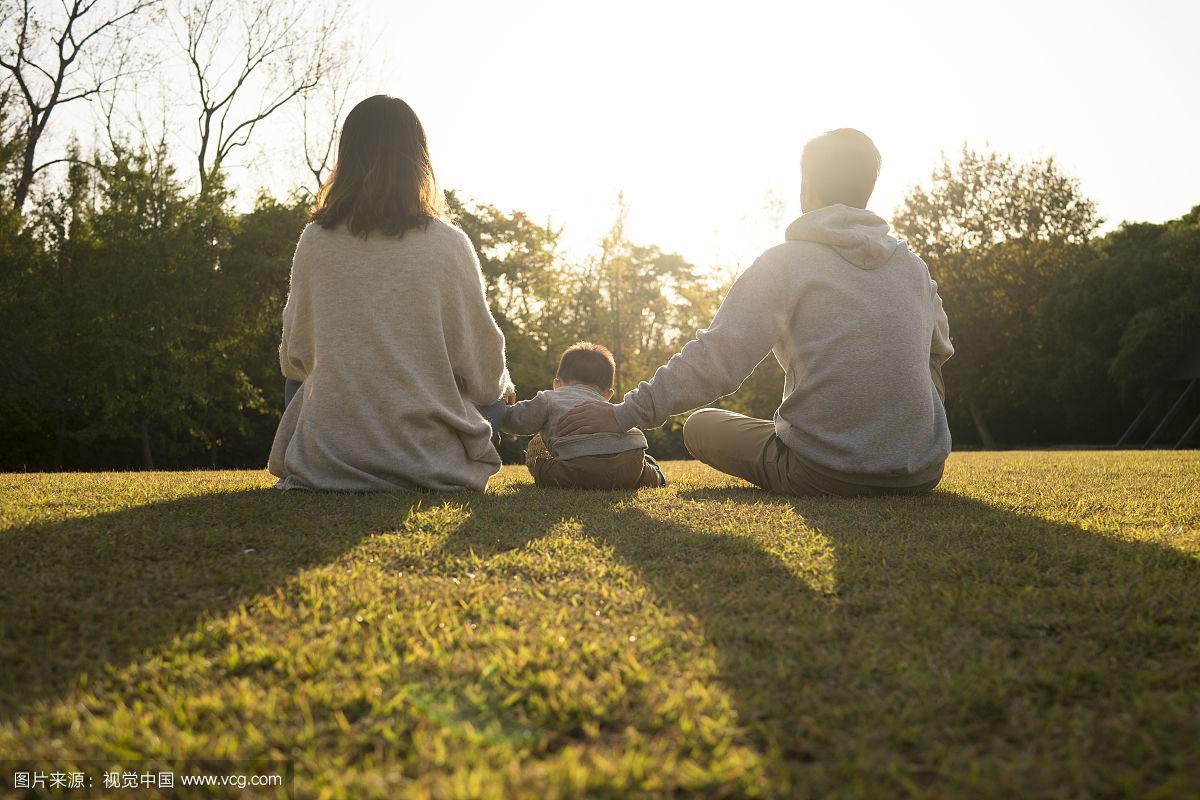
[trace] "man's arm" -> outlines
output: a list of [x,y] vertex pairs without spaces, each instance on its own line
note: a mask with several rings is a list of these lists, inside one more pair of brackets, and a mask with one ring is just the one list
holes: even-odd
[[781,289],[778,267],[770,260],[761,256],[733,285],[709,327],[702,331],[665,365],[660,367],[651,379],[625,395],[623,402],[614,406],[599,403],[585,404],[572,409],[559,424],[559,435],[659,427],[670,416],[699,407],[735,391],[773,347],[790,314],[790,293]]
[[942,374],[942,368],[944,364],[954,353],[954,348],[950,340],[948,318],[944,310],[942,300],[938,292],[936,282],[931,279],[930,282],[933,295],[935,312],[935,323],[931,341],[929,362],[931,377],[943,404],[946,396],[944,380]]

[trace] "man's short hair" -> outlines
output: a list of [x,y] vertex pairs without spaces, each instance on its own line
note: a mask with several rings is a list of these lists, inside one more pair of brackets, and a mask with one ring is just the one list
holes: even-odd
[[612,353],[604,346],[588,342],[580,342],[566,349],[561,356],[556,377],[565,382],[585,383],[601,390],[613,389],[615,363]]
[[840,128],[823,134],[809,141],[804,147],[801,164],[803,183],[809,187],[810,196],[826,205],[841,204],[864,209],[872,193],[881,168],[881,155],[870,138],[860,131],[850,128]]

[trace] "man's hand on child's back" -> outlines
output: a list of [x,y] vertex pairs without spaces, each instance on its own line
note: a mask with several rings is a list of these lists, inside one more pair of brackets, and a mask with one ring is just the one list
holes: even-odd
[[506,405],[510,406],[514,405],[517,401],[515,391],[509,390],[504,394],[503,399]]
[[581,404],[571,409],[558,423],[557,436],[564,436],[607,432],[618,433],[623,432],[616,420],[612,404],[597,401]]

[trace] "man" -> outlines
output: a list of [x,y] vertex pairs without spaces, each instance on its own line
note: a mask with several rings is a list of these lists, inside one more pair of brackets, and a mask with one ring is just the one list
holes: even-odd
[[801,215],[787,229],[784,243],[764,252],[731,288],[710,326],[616,405],[592,403],[576,407],[559,423],[560,436],[659,427],[671,416],[709,403],[736,390],[769,351],[785,371],[783,398],[772,422],[709,407],[693,413],[684,426],[686,448],[700,461],[770,491],[798,495],[858,496],[891,492],[926,493],[937,485],[952,444],[945,415],[941,366],[953,353],[942,301],[923,261],[888,233],[888,224],[866,208],[880,170],[881,156],[869,138],[855,129],[837,129],[812,140],[803,148]]

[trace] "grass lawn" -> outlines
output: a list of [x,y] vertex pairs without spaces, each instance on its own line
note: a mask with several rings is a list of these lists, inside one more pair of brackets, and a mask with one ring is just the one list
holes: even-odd
[[63,765],[148,759],[163,767],[198,758],[291,758],[299,797],[614,797],[618,796],[1040,798],[1200,798],[1200,453],[956,453],[939,490],[926,499],[789,499],[767,495],[691,462],[667,463],[670,489],[627,494],[536,490],[522,469],[506,467],[486,496],[412,493],[382,496],[277,493],[263,471],[0,476],[0,760],[36,757]]

